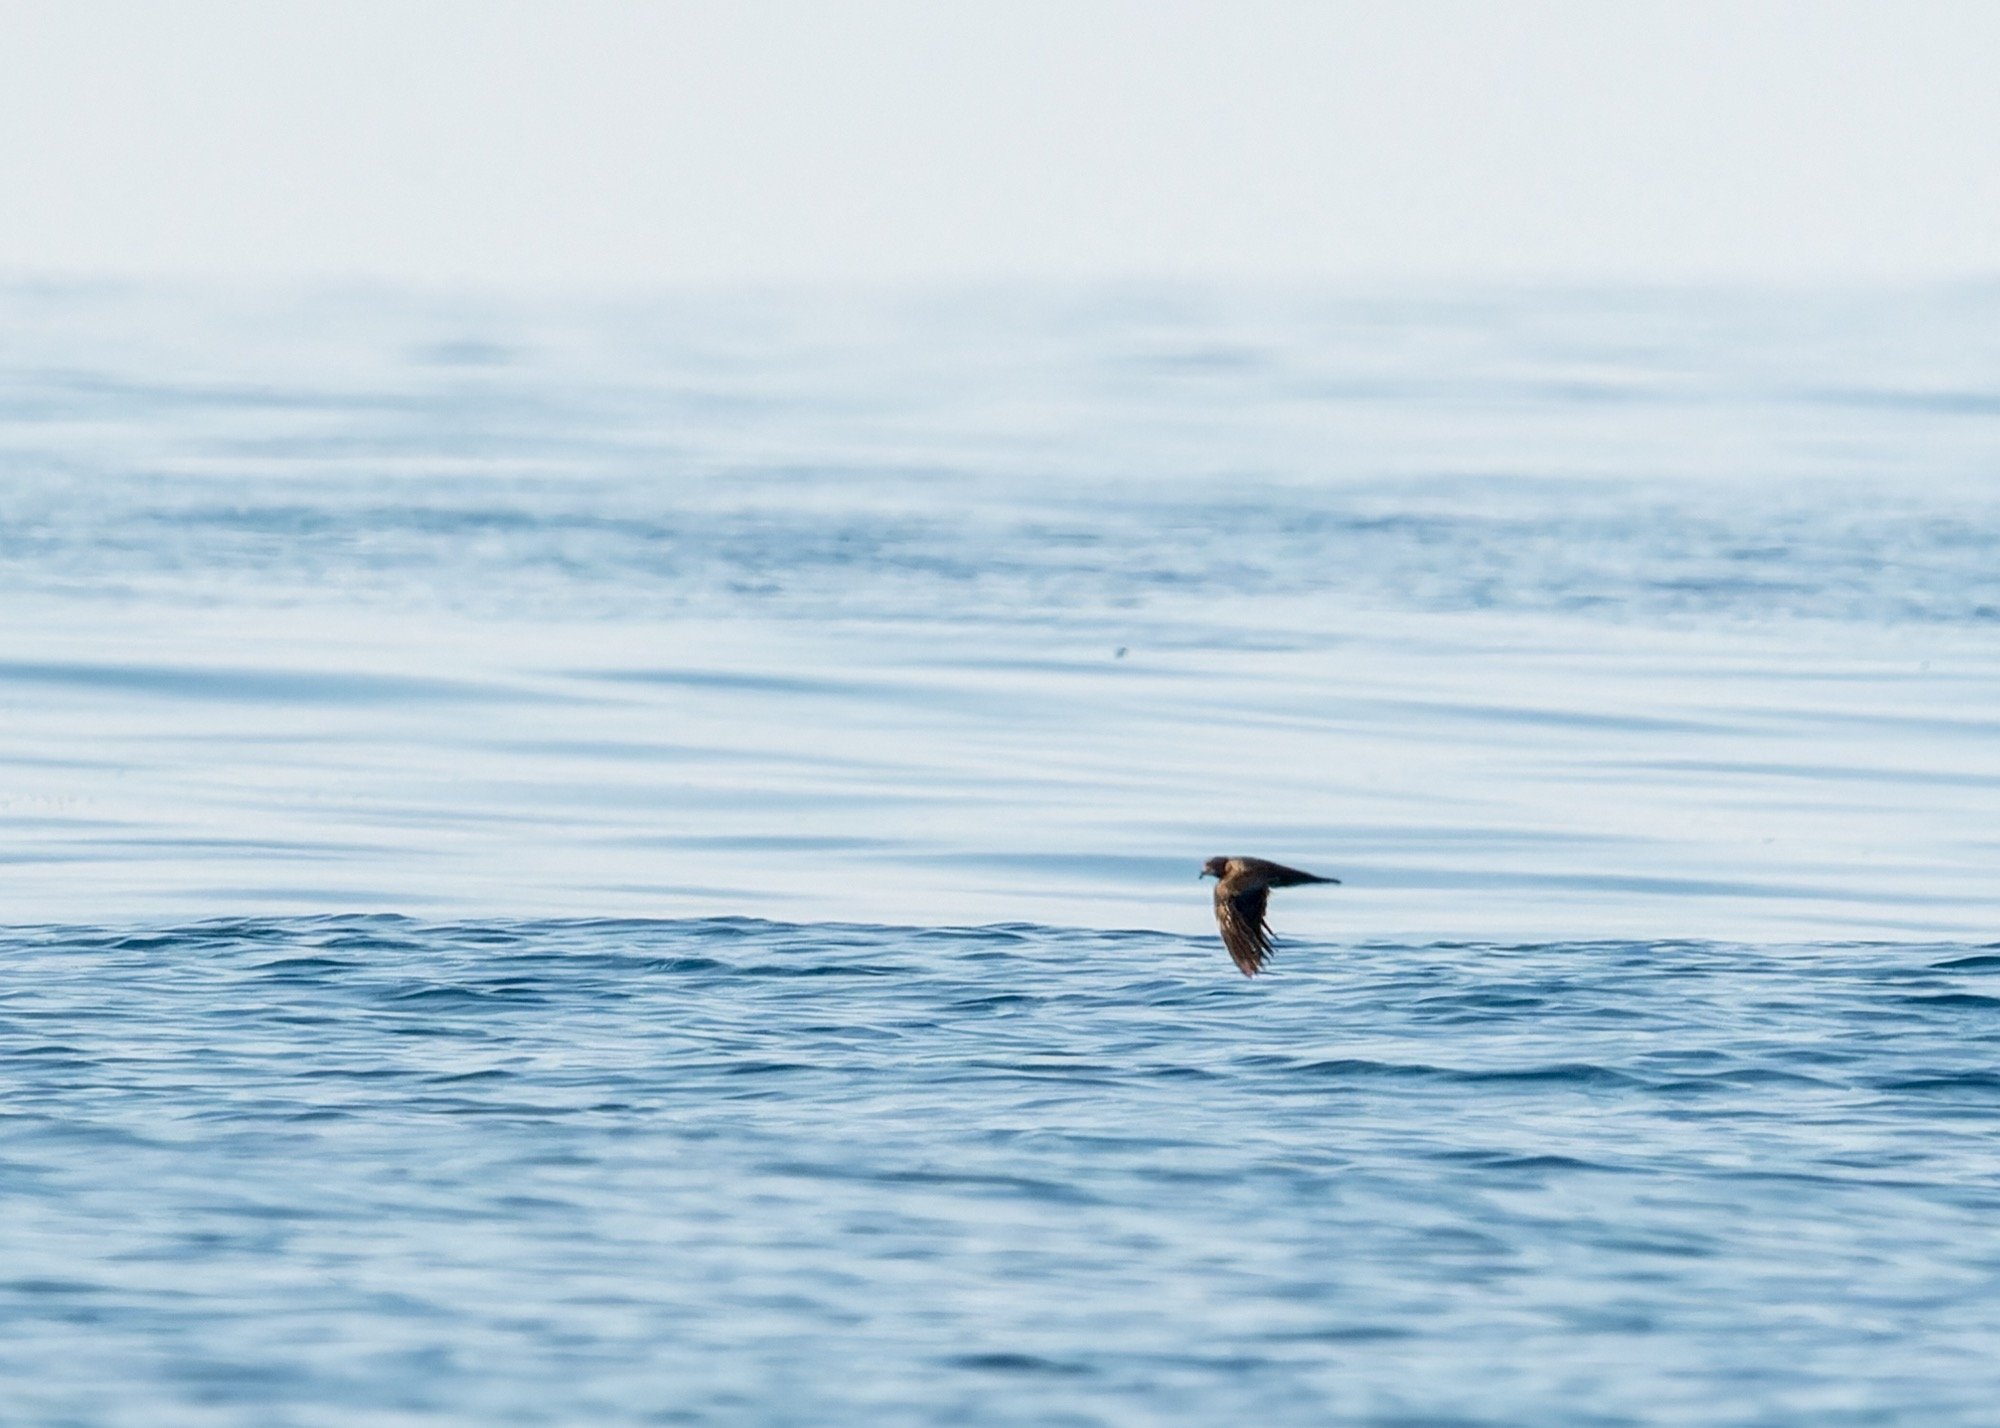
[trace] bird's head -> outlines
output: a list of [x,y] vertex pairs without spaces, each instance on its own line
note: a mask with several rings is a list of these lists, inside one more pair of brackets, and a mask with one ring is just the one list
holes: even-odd
[[1200,876],[1205,877],[1212,876],[1219,879],[1227,875],[1229,858],[1218,856],[1207,860],[1202,869]]

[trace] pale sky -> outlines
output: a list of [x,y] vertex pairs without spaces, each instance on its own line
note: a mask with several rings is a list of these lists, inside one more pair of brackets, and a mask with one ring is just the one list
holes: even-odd
[[1294,3],[1290,0],[819,0],[130,0],[0,0],[0,274],[158,274],[275,279],[357,275],[432,284],[652,287],[720,282],[1142,277],[1331,281],[1468,278],[1836,281],[1952,277],[2000,272],[2000,3],[1751,0]]

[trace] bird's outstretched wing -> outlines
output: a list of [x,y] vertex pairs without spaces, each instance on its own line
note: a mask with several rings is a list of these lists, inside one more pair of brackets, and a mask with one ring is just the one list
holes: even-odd
[[1271,936],[1265,918],[1269,895],[1266,886],[1254,886],[1232,891],[1218,883],[1215,900],[1216,914],[1223,942],[1232,959],[1245,976],[1254,976],[1262,969],[1272,952]]
[[1338,884],[1340,880],[1312,874],[1261,859],[1244,858],[1239,860],[1247,872],[1268,887],[1282,887],[1318,883]]

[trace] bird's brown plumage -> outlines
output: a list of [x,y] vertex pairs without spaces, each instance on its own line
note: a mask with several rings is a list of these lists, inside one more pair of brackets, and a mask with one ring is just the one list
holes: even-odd
[[1314,883],[1338,883],[1338,879],[1322,877],[1260,859],[1240,857],[1214,857],[1205,864],[1202,875],[1217,877],[1214,895],[1216,917],[1224,944],[1232,959],[1246,977],[1259,973],[1272,955],[1272,938],[1265,916],[1271,888]]

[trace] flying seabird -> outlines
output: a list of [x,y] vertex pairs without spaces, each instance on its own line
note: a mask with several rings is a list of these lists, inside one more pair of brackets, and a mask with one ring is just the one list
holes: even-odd
[[1338,879],[1322,877],[1256,858],[1218,856],[1208,859],[1200,875],[1218,878],[1214,891],[1215,910],[1222,940],[1232,959],[1246,977],[1259,973],[1272,953],[1272,939],[1265,917],[1270,888],[1316,883],[1339,883]]

